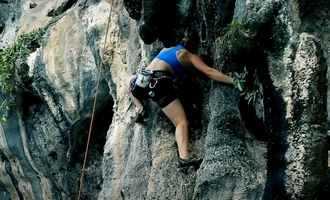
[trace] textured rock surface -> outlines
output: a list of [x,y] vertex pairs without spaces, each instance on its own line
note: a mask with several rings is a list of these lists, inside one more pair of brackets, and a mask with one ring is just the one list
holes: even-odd
[[[190,121],[191,146],[194,153],[204,158],[202,165],[197,171],[192,168],[183,171],[178,169],[174,128],[170,122],[151,101],[148,105],[148,121],[143,125],[134,123],[134,107],[127,95],[128,79],[138,66],[148,63],[153,51],[162,46],[161,41],[150,45],[143,44],[138,34],[138,25],[144,14],[142,0],[60,0],[56,1],[26,0],[12,2],[0,0],[0,48],[10,45],[18,35],[45,26],[52,21],[44,38],[44,44],[30,55],[27,62],[29,66],[30,90],[19,97],[21,104],[12,111],[7,123],[0,125],[0,199],[74,199],[77,194],[81,163],[87,134],[98,71],[102,74],[95,128],[87,166],[83,195],[83,199],[178,199],[182,200],[199,199],[223,200],[232,199],[321,199],[320,194],[329,192],[326,187],[327,164],[327,111],[330,105],[327,100],[327,68],[330,64],[330,23],[329,2],[325,0],[315,2],[286,0],[227,0],[205,1],[177,0],[176,15],[182,17],[174,23],[181,28],[176,30],[179,35],[186,31],[188,36],[194,36],[198,45],[195,51],[202,55],[209,64],[226,72],[235,71],[241,72],[244,66],[248,69],[250,79],[257,80],[258,94],[254,103],[250,104],[231,87],[210,81],[200,76],[180,94]],[[237,47],[235,41],[222,41],[224,29],[233,20],[245,25],[239,32],[245,42]],[[108,13],[111,17],[108,37],[104,45]]]
[[[82,2],[75,4],[58,18],[47,17],[47,11],[57,5],[54,1],[34,1],[37,5],[32,9],[28,6],[31,1],[25,1],[22,5],[22,15],[17,26],[17,34],[31,31],[37,28],[43,27],[51,20],[57,20],[48,28],[44,44],[28,57],[30,85],[30,92],[23,93],[22,100],[22,105],[12,112],[11,116],[6,124],[1,125],[1,173],[5,175],[1,177],[1,199],[69,199],[74,197],[78,191],[78,182],[83,154],[91,113],[92,102],[94,96],[98,70],[101,70],[100,46],[105,33],[105,27],[110,7],[108,2]],[[98,121],[95,125],[94,139],[86,172],[86,181],[90,184],[85,184],[83,196],[89,199],[96,199],[102,180],[100,169],[105,135],[111,121],[112,113],[112,98],[107,84],[102,75],[99,93],[98,110],[96,114]],[[5,29],[4,38],[7,33]]]
[[[21,2],[19,1],[0,1],[0,32],[1,36],[0,41],[0,48],[4,47],[14,42],[15,36],[15,31],[17,30],[18,26],[18,21],[21,13],[19,8],[21,7]],[[17,10],[15,9],[18,8]]]

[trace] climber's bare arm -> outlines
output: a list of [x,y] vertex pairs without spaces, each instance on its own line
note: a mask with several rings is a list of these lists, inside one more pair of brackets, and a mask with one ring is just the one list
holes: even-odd
[[[131,98],[135,106],[137,112],[140,113],[143,111],[143,106],[141,101],[133,95],[130,89],[130,86],[129,88],[129,92],[128,90],[129,95]],[[130,84],[131,82],[131,81],[137,76],[133,75],[130,80]]]
[[199,56],[194,54],[187,51],[185,56],[185,60],[187,60],[189,64],[191,64],[198,70],[204,74],[209,78],[217,81],[229,84],[233,84],[233,78],[224,74],[224,73],[213,68],[208,66]]

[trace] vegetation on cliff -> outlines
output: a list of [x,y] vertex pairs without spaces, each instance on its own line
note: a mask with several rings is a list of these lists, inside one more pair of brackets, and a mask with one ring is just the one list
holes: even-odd
[[26,60],[29,54],[41,45],[42,41],[42,37],[47,29],[42,28],[26,34],[22,34],[13,45],[9,47],[4,49],[0,49],[0,92],[2,100],[0,106],[0,121],[5,121],[6,117],[11,105],[15,105],[15,99],[16,93],[18,88],[25,87],[21,80],[26,80],[25,77],[19,77],[23,74],[26,74],[23,76],[27,76],[27,73],[21,73],[22,71],[26,71]]

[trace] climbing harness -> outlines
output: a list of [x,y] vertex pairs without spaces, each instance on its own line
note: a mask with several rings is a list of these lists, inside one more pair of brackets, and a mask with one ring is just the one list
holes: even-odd
[[147,99],[151,99],[155,102],[162,108],[164,107],[177,98],[177,94],[176,89],[174,85],[175,78],[172,74],[171,72],[159,70],[154,70],[151,75],[149,74],[151,77],[147,82],[143,84],[143,87],[139,86],[136,82],[138,74],[134,79],[131,80],[130,85],[130,90],[133,96],[140,100],[141,102]]
[[135,83],[137,85],[142,88],[146,88],[150,83],[151,79],[153,75],[153,72],[151,70],[143,69],[139,69],[137,72],[137,77]]
[[154,71],[142,68],[139,68],[136,73],[136,77],[131,83],[131,92],[136,95],[136,97],[140,96],[140,98],[144,98],[146,96],[141,93],[145,93],[150,97],[155,97],[155,90],[157,90],[157,85],[164,80],[167,79],[172,81],[173,79],[173,75],[172,77],[170,73],[163,71]]
[[[89,129],[88,136],[85,153],[84,156],[83,167],[82,165],[80,180],[78,198],[76,199],[80,200],[83,184],[84,175],[87,158],[90,141],[92,131],[93,127],[94,117],[95,115],[96,105],[98,93],[100,81],[100,77],[101,75],[99,71],[97,73],[97,82],[96,87],[94,100],[93,105],[92,114]],[[109,13],[107,24],[105,39],[104,38],[103,52],[104,52],[108,35],[110,25],[112,10],[113,7],[111,3]],[[103,60],[103,56],[101,56],[102,64],[104,63]]]

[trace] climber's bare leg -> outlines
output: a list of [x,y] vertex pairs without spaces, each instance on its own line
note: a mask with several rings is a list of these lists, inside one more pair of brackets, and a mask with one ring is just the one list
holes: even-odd
[[185,112],[181,103],[179,99],[176,99],[173,101],[162,109],[162,110],[175,126],[176,127],[175,134],[176,139],[180,158],[185,159],[187,159],[189,155],[188,145],[189,141],[188,132],[188,121]]

